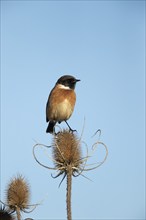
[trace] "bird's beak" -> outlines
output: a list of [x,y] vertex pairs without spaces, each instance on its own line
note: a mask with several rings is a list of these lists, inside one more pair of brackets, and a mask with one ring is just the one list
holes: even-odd
[[80,79],[76,79],[76,82],[82,81]]

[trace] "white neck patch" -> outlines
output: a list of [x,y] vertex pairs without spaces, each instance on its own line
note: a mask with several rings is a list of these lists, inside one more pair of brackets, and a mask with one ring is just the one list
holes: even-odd
[[68,86],[62,85],[63,84],[58,84],[58,88],[67,90],[71,90],[72,89]]

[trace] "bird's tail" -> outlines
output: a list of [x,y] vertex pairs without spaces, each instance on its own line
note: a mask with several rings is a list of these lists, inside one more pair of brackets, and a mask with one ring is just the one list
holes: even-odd
[[55,131],[54,127],[56,123],[55,121],[50,121],[46,130],[46,133],[54,133]]

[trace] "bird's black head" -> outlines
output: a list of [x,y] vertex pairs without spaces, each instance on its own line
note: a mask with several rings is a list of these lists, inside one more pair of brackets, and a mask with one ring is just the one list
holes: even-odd
[[66,87],[69,87],[70,89],[74,89],[76,84],[76,82],[80,81],[80,80],[75,78],[75,77],[69,75],[65,75],[61,77],[60,77],[57,82],[56,84],[60,84]]

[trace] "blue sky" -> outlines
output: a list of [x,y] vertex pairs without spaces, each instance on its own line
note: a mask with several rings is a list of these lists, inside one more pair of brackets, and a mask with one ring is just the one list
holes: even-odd
[[[69,121],[70,126],[77,130],[80,137],[85,117],[85,125],[83,139],[88,145],[90,150],[98,137],[90,138],[99,127],[102,131],[101,140],[108,146],[109,154],[106,163],[96,170],[83,173],[94,182],[91,182],[81,176],[73,179],[72,198],[72,209],[73,219],[145,219],[145,100],[145,1],[1,1],[1,199],[5,198],[5,189],[10,178],[20,173],[27,178],[31,186],[31,203],[36,203],[43,199],[43,203],[32,213],[22,217],[31,217],[35,219],[66,219],[65,196],[66,184],[65,180],[59,189],[58,186],[61,178],[51,179],[51,172],[39,166],[33,158],[32,151],[34,140],[44,144],[50,145],[52,141],[51,135],[45,133],[47,125],[45,121],[45,107],[49,93],[58,78],[65,74],[70,74],[82,80],[76,86],[77,100],[74,112]],[[90,162],[97,161],[100,156],[98,150]],[[67,127],[63,122],[60,127]]]

